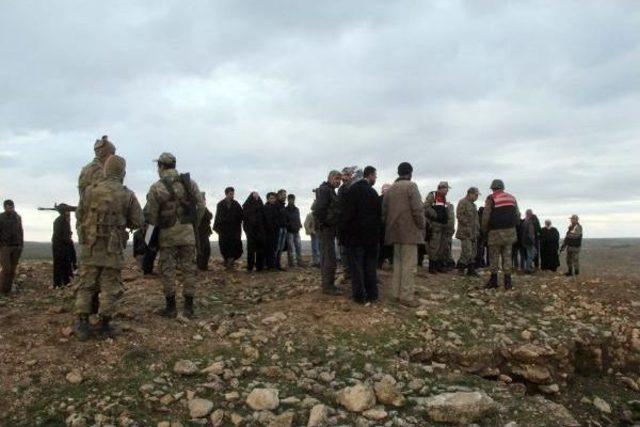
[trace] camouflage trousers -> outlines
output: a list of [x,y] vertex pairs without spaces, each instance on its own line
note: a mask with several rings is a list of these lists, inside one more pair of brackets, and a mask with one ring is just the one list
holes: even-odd
[[566,249],[566,262],[569,273],[574,271],[579,272],[580,268],[579,261],[580,247],[572,247],[568,246]]
[[447,255],[448,237],[450,233],[447,233],[446,226],[439,223],[433,222],[431,225],[431,234],[428,243],[428,253],[430,261],[447,261]]
[[117,302],[122,294],[124,290],[121,278],[121,270],[114,268],[86,265],[82,265],[80,269],[76,291],[76,295],[75,308],[76,314],[91,314],[93,311],[93,299],[95,294],[99,294],[99,310],[98,314],[101,316],[113,316]]
[[469,239],[460,240],[461,244],[461,252],[458,264],[461,265],[467,266],[475,263],[475,260],[477,252],[477,241]]
[[182,295],[194,297],[195,291],[195,278],[196,274],[195,259],[195,246],[191,245],[180,245],[182,246],[164,247],[160,249],[159,260],[159,266],[162,277],[164,296],[175,296],[176,292],[176,278],[182,285]]
[[510,274],[512,266],[512,246],[517,240],[515,228],[511,229],[490,230],[488,234],[488,244],[490,268],[491,273],[498,273],[500,266],[500,258],[502,258],[502,270],[504,274]]

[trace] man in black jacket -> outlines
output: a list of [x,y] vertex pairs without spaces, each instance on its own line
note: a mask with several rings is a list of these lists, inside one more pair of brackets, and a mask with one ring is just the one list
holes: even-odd
[[299,209],[295,206],[295,195],[290,194],[286,197],[288,202],[285,210],[287,214],[287,219],[288,265],[290,269],[295,266],[302,267],[300,230],[302,227],[300,213]]
[[329,173],[327,181],[323,182],[317,190],[313,211],[317,231],[320,237],[321,263],[322,286],[323,292],[327,294],[336,295],[340,293],[338,289],[335,285],[335,276],[337,264],[335,247],[336,239],[336,229],[338,221],[338,214],[337,197],[335,189],[340,185],[341,175],[339,171],[334,170]]
[[364,170],[364,178],[354,182],[342,200],[340,213],[343,240],[346,246],[352,285],[352,294],[354,301],[358,303],[373,302],[378,301],[377,276],[377,264],[381,215],[381,209],[378,198],[378,194],[373,187],[377,179],[376,169],[368,165]]
[[270,191],[267,195],[267,202],[264,206],[264,222],[265,238],[264,242],[265,252],[265,262],[267,270],[272,270],[276,268],[276,258],[279,230],[278,224],[279,224],[280,209],[277,203],[277,198],[276,193]]
[[72,238],[72,233],[70,223],[70,211],[66,204],[60,204],[58,208],[59,215],[54,222],[53,227],[52,245],[53,257],[53,284],[54,288],[59,288],[65,286],[70,283],[74,275],[74,272],[77,268],[77,259],[74,244]]
[[17,268],[23,247],[23,230],[21,218],[16,212],[13,200],[5,200],[3,204],[4,211],[0,216],[0,294],[8,295],[11,292]]

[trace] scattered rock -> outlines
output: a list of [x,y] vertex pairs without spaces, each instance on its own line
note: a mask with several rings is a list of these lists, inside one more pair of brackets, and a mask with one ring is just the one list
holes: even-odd
[[198,372],[198,368],[196,364],[189,360],[183,359],[185,360],[180,360],[175,363],[173,368],[173,372],[178,374],[187,376],[196,374]]
[[328,409],[326,405],[322,404],[317,404],[311,409],[310,414],[307,425],[307,427],[318,427],[324,424],[328,417]]
[[223,361],[218,361],[220,362],[215,362],[210,365],[202,370],[201,373],[206,374],[220,375],[224,372],[225,366],[225,362]]
[[70,383],[76,385],[82,383],[84,379],[80,371],[76,370],[73,370],[66,375],[66,380]]
[[537,402],[543,412],[554,415],[555,420],[559,426],[566,427],[580,427],[580,425],[570,412],[562,405],[548,400],[541,396],[536,396],[532,399]]
[[205,417],[211,413],[213,409],[213,402],[205,399],[199,398],[194,398],[188,402],[188,406],[191,418],[201,418]]
[[431,419],[437,422],[464,424],[470,423],[480,419],[494,411],[497,410],[497,405],[492,398],[483,392],[469,392],[445,393],[426,399],[425,404],[427,412]]
[[279,397],[279,392],[277,389],[259,388],[254,388],[247,397],[246,402],[248,406],[257,411],[269,410],[273,410],[277,408],[280,404]]
[[217,427],[222,426],[224,420],[224,416],[225,414],[223,410],[219,409],[211,413],[211,414],[209,419],[213,427]]
[[338,392],[336,397],[337,402],[351,412],[362,412],[373,407],[376,403],[376,397],[374,391],[370,386],[363,384],[358,384],[351,387],[347,387]]
[[291,427],[293,423],[294,417],[294,412],[288,411],[283,413],[272,418],[267,427]]
[[385,408],[374,408],[364,411],[362,414],[365,418],[377,421],[384,419],[388,416],[388,413],[383,409]]
[[391,375],[387,375],[382,378],[382,380],[374,384],[374,388],[377,399],[383,404],[392,405],[396,407],[400,407],[404,406],[405,402],[405,397],[397,390],[396,385],[396,381]]
[[612,413],[611,406],[604,400],[599,397],[595,397],[593,400],[593,404],[597,409],[606,414],[610,414]]

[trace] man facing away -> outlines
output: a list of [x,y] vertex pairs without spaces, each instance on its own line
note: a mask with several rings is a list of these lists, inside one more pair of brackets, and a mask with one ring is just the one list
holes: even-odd
[[336,240],[336,230],[339,214],[338,210],[336,188],[340,185],[341,175],[340,171],[332,170],[329,174],[327,180],[318,187],[313,211],[316,228],[320,238],[322,289],[324,294],[337,295],[340,293],[338,289],[335,285],[335,277],[337,264],[335,244]]
[[552,226],[551,220],[545,220],[545,226],[541,229],[540,238],[540,247],[541,269],[546,270],[556,271],[560,264],[559,261],[559,252],[560,243],[559,245],[560,238],[558,230]]
[[[318,235],[316,231],[315,222],[313,214],[313,205],[310,212],[307,215],[305,219],[304,224],[305,233],[311,238],[312,260],[312,267],[320,267],[320,254],[319,239]],[[317,190],[318,189],[313,190],[314,196]]]
[[455,237],[461,241],[461,252],[458,264],[458,268],[461,274],[465,274],[465,268],[467,276],[478,276],[475,270],[475,261],[477,250],[477,242],[480,232],[479,218],[475,204],[480,194],[478,188],[470,186],[465,197],[459,200],[456,211],[458,223],[458,228]]
[[106,160],[104,168],[104,180],[87,188],[78,206],[76,215],[83,231],[80,272],[76,294],[75,310],[78,317],[75,327],[76,336],[81,341],[87,340],[91,334],[88,318],[92,312],[94,295],[99,294],[99,315],[100,321],[99,332],[104,336],[112,336],[114,332],[110,324],[117,303],[123,291],[121,272],[124,265],[124,252],[128,238],[127,229],[132,230],[142,227],[143,221],[142,211],[134,193],[122,184],[125,175],[126,161],[121,157],[113,155]]
[[376,302],[378,298],[377,274],[378,251],[381,214],[381,208],[378,194],[373,187],[377,177],[376,169],[368,165],[364,170],[362,178],[352,184],[342,201],[340,213],[343,230],[343,240],[347,248],[347,255],[351,276],[353,300],[357,303]]
[[303,266],[300,234],[300,230],[302,227],[300,213],[299,209],[295,205],[295,195],[290,193],[287,197],[287,205],[285,209],[287,216],[287,235],[288,249],[287,253],[288,257],[288,265],[290,269],[295,266],[300,267]]
[[156,161],[158,174],[160,179],[149,188],[145,210],[145,214],[149,224],[160,229],[158,233],[159,263],[165,299],[165,308],[158,313],[165,317],[176,317],[176,270],[182,272],[180,279],[184,301],[183,314],[187,317],[192,317],[194,313],[195,279],[196,268],[194,263],[195,253],[195,235],[194,226],[201,220],[204,210],[204,203],[197,185],[187,174],[179,174],[176,168],[176,157],[169,153],[162,153]]
[[516,227],[520,217],[520,212],[515,197],[504,191],[505,187],[503,181],[499,179],[494,179],[491,185],[492,194],[487,197],[482,217],[482,230],[487,237],[491,275],[486,288],[498,288],[498,273],[500,266],[500,260],[502,260],[502,268],[504,275],[504,285],[507,290],[512,289],[511,268],[512,259],[511,254],[513,243],[517,242]]
[[11,200],[5,200],[3,204],[4,211],[0,216],[0,294],[7,295],[11,292],[16,273],[17,267],[24,247],[22,220],[15,210],[15,203]]
[[410,307],[415,307],[419,305],[415,300],[415,276],[417,268],[417,245],[424,242],[424,234],[425,224],[424,205],[417,185],[411,181],[413,169],[409,163],[403,162],[398,167],[398,178],[384,195],[382,210],[382,216],[385,222],[385,243],[394,245],[393,274],[391,294],[393,298],[403,305]]
[[531,209],[527,209],[525,213],[525,219],[522,221],[520,230],[521,238],[521,242],[525,257],[524,270],[525,274],[532,274],[534,271],[534,262],[537,252],[537,241],[535,225],[533,217],[533,213]]
[[70,222],[70,211],[65,203],[58,206],[59,215],[55,220],[53,226],[52,244],[53,264],[53,284],[54,288],[59,288],[65,286],[71,282],[77,267],[77,261],[75,248],[72,238],[72,234]]
[[425,201],[425,212],[430,224],[430,238],[428,243],[429,269],[430,273],[443,272],[447,271],[445,255],[446,253],[445,246],[447,243],[447,235],[446,231],[449,220],[448,216],[449,212],[447,208],[447,195],[450,188],[447,181],[443,181],[438,184],[437,190],[429,193]]
[[570,224],[565,237],[562,248],[567,250],[566,258],[567,270],[566,276],[579,275],[580,268],[579,261],[579,257],[582,243],[583,229],[579,221],[579,216],[574,214],[570,218]]

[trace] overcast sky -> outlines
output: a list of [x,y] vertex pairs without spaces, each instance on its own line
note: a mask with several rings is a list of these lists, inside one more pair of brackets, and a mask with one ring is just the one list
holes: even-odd
[[179,171],[191,173],[214,206],[228,185],[234,185],[241,204],[252,189],[262,193],[284,187],[297,195],[304,216],[311,204],[312,189],[324,180],[329,169],[371,164],[379,169],[379,185],[394,180],[398,162],[410,161],[423,196],[442,179],[453,185],[449,198],[456,202],[472,184],[486,195],[492,178],[501,177],[524,209],[532,207],[541,219],[550,218],[563,230],[571,213],[580,214],[587,237],[640,237],[640,3],[633,1],[320,1],[112,1],[106,2],[2,0],[0,10],[0,198],[13,198],[23,219],[27,240],[49,240],[54,213],[38,213],[35,207],[77,202],[77,177],[81,167],[92,159],[94,140],[107,133],[128,162],[126,183],[144,204],[147,189],[157,177],[152,160],[165,150],[177,155]]

